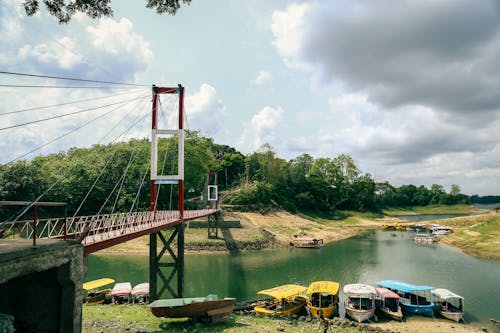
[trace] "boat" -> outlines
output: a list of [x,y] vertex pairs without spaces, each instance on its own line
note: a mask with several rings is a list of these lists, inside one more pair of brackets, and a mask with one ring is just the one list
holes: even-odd
[[440,236],[447,235],[453,232],[453,229],[449,227],[443,225],[435,224],[431,224],[430,229],[431,234],[433,235]]
[[375,288],[369,285],[361,284],[348,284],[343,287],[343,291],[346,297],[345,302],[345,306],[346,314],[353,319],[358,322],[362,322],[368,320],[374,316],[375,308]]
[[83,288],[87,293],[84,299],[84,302],[89,305],[103,304],[108,300],[111,292],[111,288],[99,289],[112,284],[116,281],[109,278],[101,278],[101,279],[90,281],[83,284]]
[[425,232],[427,230],[427,226],[426,224],[422,224],[418,223],[420,224],[413,224],[407,227],[406,230],[406,231],[411,232]]
[[416,234],[414,237],[415,244],[416,243],[433,244],[433,243],[438,241],[437,238],[433,237],[433,235],[425,234]]
[[291,246],[298,248],[319,248],[324,244],[323,239],[314,238],[308,237],[294,237],[290,243]]
[[203,320],[213,322],[223,322],[227,320],[229,316],[233,311],[236,299],[234,298],[230,298],[218,299],[218,296],[212,294],[205,297],[183,298],[157,300],[148,305],[152,314],[157,317],[176,318],[191,318],[197,320]]
[[111,291],[112,303],[129,303],[130,301],[130,294],[132,290],[132,286],[131,286],[130,282],[123,282],[121,283],[116,283]]
[[375,290],[377,295],[375,300],[376,308],[385,315],[390,318],[401,321],[403,320],[403,315],[401,307],[399,303],[400,299],[399,295],[392,291],[386,288],[382,287],[376,287]]
[[434,296],[435,307],[435,311],[445,318],[458,322],[463,321],[464,309],[464,298],[446,289],[438,288],[432,291],[432,295]]
[[306,305],[309,310],[309,313],[314,317],[320,317],[320,313],[324,318],[331,318],[334,314],[337,309],[338,305],[338,294],[340,285],[336,282],[330,281],[315,281],[310,284],[306,292],[307,296],[307,303]]
[[148,303],[149,297],[149,283],[141,283],[137,285],[132,289],[131,294],[134,303],[140,303],[138,302]]
[[400,303],[403,313],[408,314],[416,314],[433,317],[435,303],[432,300],[431,291],[435,289],[434,287],[430,286],[415,285],[394,280],[385,280],[377,282],[377,285],[392,290],[400,296]]
[[269,315],[288,316],[299,312],[306,304],[306,299],[305,292],[307,288],[303,286],[292,284],[287,284],[273,288],[259,291],[258,294],[259,298],[264,297],[264,300],[258,302],[258,303],[254,308],[256,315]]

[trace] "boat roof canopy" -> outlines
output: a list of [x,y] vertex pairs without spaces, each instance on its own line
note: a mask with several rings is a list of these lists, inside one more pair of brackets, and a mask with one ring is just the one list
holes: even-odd
[[307,294],[320,293],[327,293],[332,294],[334,295],[338,293],[340,285],[336,282],[330,281],[315,281],[310,284],[307,290]]
[[385,280],[377,282],[377,285],[391,289],[399,290],[404,292],[423,291],[431,290],[435,289],[434,287],[430,286],[419,285],[415,285],[399,281],[393,280]]
[[96,280],[95,280],[84,283],[83,284],[83,289],[88,291],[91,290],[105,286],[111,284],[115,282],[115,280],[108,278],[104,278]]
[[132,289],[130,282],[124,282],[122,283],[116,283],[113,288],[111,292],[111,296],[121,296],[130,294]]
[[382,297],[385,298],[389,298],[400,299],[400,296],[398,295],[394,292],[386,288],[382,287],[379,287],[375,288],[377,294]]
[[463,297],[454,293],[449,290],[440,288],[433,290],[432,293],[435,296],[444,300],[447,300],[453,298],[464,299]]
[[273,297],[278,299],[287,298],[298,294],[304,292],[307,288],[303,286],[291,284],[286,284],[288,285],[284,285],[273,288],[260,291],[258,291],[259,296],[260,295],[265,295]]
[[133,287],[131,294],[134,295],[145,295],[149,294],[149,283],[145,282],[147,283],[141,283]]
[[343,287],[343,292],[347,294],[375,294],[375,288],[369,285],[363,284],[348,284]]

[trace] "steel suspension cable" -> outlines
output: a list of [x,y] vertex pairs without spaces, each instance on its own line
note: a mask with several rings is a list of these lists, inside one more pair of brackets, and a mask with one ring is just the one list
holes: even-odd
[[27,125],[32,125],[30,124],[38,123],[50,120],[57,119],[69,116],[95,110],[104,108],[110,106],[117,105],[125,103],[146,97],[146,95],[134,98],[129,100],[112,103],[105,105],[82,110],[74,112],[56,116],[46,118],[34,121],[32,121],[20,124],[0,128],[0,131],[8,129],[10,129]]
[[82,125],[75,128],[49,141],[33,149],[28,152],[23,154],[12,160],[5,164],[9,164],[18,160],[28,155],[41,149],[62,138],[68,136],[68,135],[77,131],[98,120],[99,119],[104,117],[117,110],[121,107],[121,105],[109,111],[104,114],[97,117],[87,122]]
[[12,75],[17,76],[21,76],[41,78],[45,78],[63,80],[73,81],[86,82],[99,83],[130,86],[135,86],[146,87],[147,85],[142,84],[138,84],[119,82],[110,81],[94,80],[77,78],[46,75],[31,74],[27,73],[12,72],[4,71],[0,71],[0,74]]
[[[119,96],[130,94],[132,93],[130,92],[124,92],[126,93],[113,94],[113,95],[98,97],[87,99],[75,101],[49,105],[45,106],[31,108],[12,111],[1,113],[0,112],[0,116],[21,113],[31,111],[44,109],[61,106],[74,104],[103,99]],[[142,92],[143,89],[138,89],[137,92]]]

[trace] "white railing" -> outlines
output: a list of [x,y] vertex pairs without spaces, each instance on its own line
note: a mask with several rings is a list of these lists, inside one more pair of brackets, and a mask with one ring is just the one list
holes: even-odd
[[[167,227],[178,224],[181,220],[179,211],[164,210],[153,212],[147,211],[139,212],[108,214],[62,218],[40,219],[36,221],[36,239],[66,238],[77,239],[83,237],[82,244],[86,245],[93,244],[121,236],[160,227]],[[13,237],[18,237],[32,239],[34,235],[35,225],[33,220],[23,220],[25,221],[0,222],[0,229],[4,229],[4,234]],[[206,209],[202,210],[188,210],[184,211],[184,220],[189,220],[214,214],[218,211],[214,209]]]

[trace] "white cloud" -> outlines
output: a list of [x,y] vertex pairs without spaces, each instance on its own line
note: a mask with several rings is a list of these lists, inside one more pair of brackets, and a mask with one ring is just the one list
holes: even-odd
[[149,44],[141,35],[134,32],[132,22],[126,18],[122,18],[118,21],[107,19],[101,19],[96,27],[88,26],[87,30],[92,41],[92,45],[97,49],[103,50],[109,55],[116,59],[128,55],[129,57],[133,57],[137,60],[142,59],[143,62],[147,63],[153,61],[153,54],[150,49]]
[[301,61],[297,55],[300,51],[303,42],[305,25],[307,22],[306,17],[312,6],[306,2],[301,4],[293,4],[288,6],[286,10],[273,12],[272,17],[271,30],[275,38],[273,43],[276,47],[278,51],[283,57],[286,64],[291,67],[298,68],[303,68],[308,66],[305,63]]
[[260,70],[256,78],[252,81],[255,85],[262,85],[268,82],[272,79],[272,75],[268,72],[263,70]]
[[[219,132],[224,122],[223,118],[225,117],[225,106],[222,100],[217,95],[216,89],[212,86],[206,83],[205,83],[200,86],[199,90],[193,93],[187,93],[185,99],[185,110],[187,117],[187,121],[186,128],[199,131],[205,135],[213,135]],[[166,111],[172,111],[169,115],[168,124],[169,128],[177,128],[178,114],[177,110],[178,104],[170,104],[175,110],[171,109]]]
[[254,151],[267,142],[273,146],[277,143],[276,130],[284,112],[281,107],[266,106],[254,115],[249,123],[245,125],[243,132],[238,142],[238,148],[246,152]]

